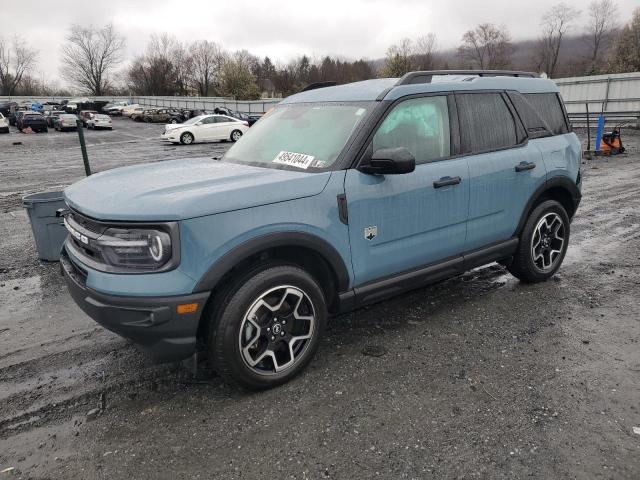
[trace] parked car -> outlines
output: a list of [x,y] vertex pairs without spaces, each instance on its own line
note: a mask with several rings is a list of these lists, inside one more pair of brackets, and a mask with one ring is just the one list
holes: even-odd
[[5,102],[0,102],[0,113],[2,113],[7,118],[17,109],[18,105],[16,102],[10,101],[3,101]]
[[132,104],[124,107],[121,112],[122,116],[129,116],[129,117],[134,113],[138,112],[142,112],[145,108],[137,104]]
[[48,132],[47,122],[42,114],[37,112],[31,111],[20,111],[18,116],[16,116],[16,126],[18,130],[22,131],[29,128],[34,132]]
[[156,109],[152,110],[146,110],[141,116],[141,120],[148,123],[172,123],[171,120],[174,116],[169,110],[165,109]]
[[157,111],[157,109],[142,109],[142,111],[139,111],[136,109],[130,118],[135,121],[140,122],[145,121],[145,117],[146,118],[153,116]]
[[110,170],[89,177],[65,189],[64,196],[70,210],[64,221],[69,231],[61,261],[66,282],[76,303],[99,323],[145,347],[156,359],[186,359],[204,345],[215,368],[222,377],[251,389],[269,388],[287,381],[307,367],[319,345],[328,317],[498,260],[522,282],[541,282],[555,275],[563,262],[570,236],[570,224],[581,199],[581,146],[569,123],[555,82],[521,72],[452,72],[411,72],[398,79],[387,78],[310,90],[288,97],[271,110],[217,161],[204,158],[151,163]]
[[102,109],[104,113],[111,115],[122,115],[122,113],[125,107],[129,105],[129,101],[122,101],[118,102],[115,102],[117,103],[107,105]]
[[244,113],[235,111],[225,107],[216,107],[212,113],[226,115],[247,122],[250,127],[257,121],[258,117],[252,116],[248,116],[250,115]]
[[87,128],[87,120],[93,116],[94,115],[98,113],[97,111],[93,110],[83,110],[79,112],[78,118],[82,121],[83,127]]
[[54,120],[54,127],[56,131],[68,131],[77,130],[77,123],[78,117],[73,114],[64,113],[57,116]]
[[187,120],[181,124],[169,124],[165,125],[165,131],[160,137],[174,144],[188,144],[211,141],[223,141],[225,140],[238,141],[249,128],[248,123],[225,115],[204,115]]
[[108,115],[104,114],[93,114],[87,119],[86,123],[88,129],[107,129],[112,130],[112,120]]
[[9,127],[9,122],[7,118],[0,112],[0,133],[8,133],[10,132]]
[[168,112],[170,116],[167,122],[173,124],[182,123],[190,117],[182,111],[176,110],[168,110]]
[[46,111],[44,114],[46,122],[48,127],[53,128],[55,125],[55,118],[62,114],[65,114],[66,112],[62,110],[49,110],[51,111]]

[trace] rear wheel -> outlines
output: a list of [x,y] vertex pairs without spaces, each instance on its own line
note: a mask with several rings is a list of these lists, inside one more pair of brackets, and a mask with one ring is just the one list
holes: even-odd
[[194,140],[194,135],[189,132],[185,132],[180,136],[180,140],[182,144],[187,145],[192,144]]
[[233,130],[231,133],[230,138],[233,142],[237,142],[241,137],[242,136],[242,132],[239,130]]
[[176,124],[178,123],[177,119],[173,118],[170,121],[171,124]]
[[224,294],[216,299],[220,306],[210,319],[208,344],[215,369],[226,379],[252,390],[266,389],[285,383],[303,370],[314,356],[326,323],[327,314],[323,292],[313,277],[303,269],[293,265],[271,264],[257,269],[242,278]]
[[567,251],[570,232],[570,220],[563,206],[555,200],[548,200],[539,204],[531,213],[523,229],[517,251],[508,269],[513,275],[522,281],[532,283],[546,280],[556,273],[560,267]]

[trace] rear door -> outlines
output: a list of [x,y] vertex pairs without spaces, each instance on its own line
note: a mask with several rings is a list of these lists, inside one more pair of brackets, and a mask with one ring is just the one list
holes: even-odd
[[533,193],[546,179],[546,169],[539,150],[529,142],[524,128],[508,97],[503,92],[479,92],[475,93],[455,93],[460,123],[461,150],[467,155],[470,179],[469,219],[467,225],[467,239],[465,250],[469,251],[512,238],[526,204]]
[[221,140],[229,138],[231,132],[234,127],[234,120],[228,117],[219,114],[216,118],[216,124],[217,126],[216,130],[217,140]]
[[384,148],[406,147],[416,158],[415,172],[395,175],[370,175],[351,168],[345,176],[345,192],[347,197],[349,230],[356,286],[378,279],[419,268],[446,258],[459,255],[464,247],[469,195],[469,176],[466,158],[452,158],[452,130],[456,129],[455,107],[446,94],[405,99],[393,107],[377,129],[369,147],[370,152]]

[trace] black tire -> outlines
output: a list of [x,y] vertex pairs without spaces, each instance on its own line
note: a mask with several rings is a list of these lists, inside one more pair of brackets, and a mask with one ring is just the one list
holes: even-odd
[[189,145],[193,143],[194,141],[194,135],[189,132],[184,132],[180,137],[180,142],[184,145]]
[[243,135],[241,131],[239,130],[233,130],[230,135],[230,140],[234,142],[238,141],[241,137]]
[[[271,388],[289,381],[298,374],[309,364],[316,352],[326,324],[327,312],[324,295],[321,288],[312,276],[304,270],[294,265],[272,263],[261,266],[242,276],[214,299],[215,308],[210,312],[207,341],[213,367],[225,380],[250,390],[261,390]],[[247,319],[261,298],[272,294],[276,300],[270,300],[271,304],[281,304],[285,310],[290,309],[289,314],[257,306],[260,318],[254,317],[255,322],[261,322],[262,331],[273,328],[271,333],[259,334],[243,348],[241,344],[247,333],[247,326],[252,329],[255,324]],[[243,352],[253,345],[258,349],[255,360],[272,348],[276,351],[275,356],[282,354],[278,361],[282,370],[274,371],[276,363],[271,355],[264,355],[264,360],[251,367]],[[300,327],[309,329],[301,335],[311,335],[307,340],[291,340],[292,336],[300,336]],[[296,319],[299,309],[304,309],[304,314],[314,320]],[[288,341],[297,353],[291,358]],[[293,327],[298,333],[285,330]],[[277,322],[282,322],[281,326],[276,328]],[[288,317],[290,326],[285,326]],[[295,308],[290,307],[296,302]]]
[[177,119],[173,118],[170,121],[171,124],[176,124],[178,123]]
[[[521,234],[519,245],[511,263],[507,267],[510,273],[522,281],[528,283],[535,283],[547,280],[555,274],[560,267],[566,254],[570,236],[570,219],[564,207],[558,202],[554,200],[546,200],[535,207],[529,216]],[[562,236],[562,245],[559,244],[558,236]],[[562,231],[554,229],[560,224]],[[546,226],[552,221],[551,227]],[[560,253],[552,254],[559,250]]]

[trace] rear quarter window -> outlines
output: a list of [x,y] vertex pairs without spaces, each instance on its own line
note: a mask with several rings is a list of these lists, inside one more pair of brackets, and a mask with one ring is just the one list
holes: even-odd
[[545,122],[549,127],[554,135],[556,135],[568,133],[569,130],[559,96],[553,93],[545,93],[523,94],[524,98],[528,101],[535,111]]

